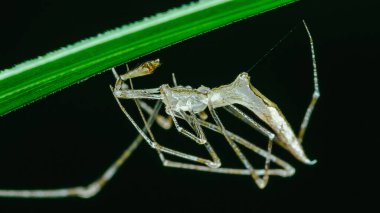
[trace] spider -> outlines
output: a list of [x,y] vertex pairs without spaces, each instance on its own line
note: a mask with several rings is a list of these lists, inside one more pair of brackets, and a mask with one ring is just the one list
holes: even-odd
[[[136,129],[139,134],[132,143],[123,153],[98,179],[86,186],[57,189],[27,190],[0,190],[0,197],[39,198],[55,198],[77,196],[75,197],[88,198],[98,193],[102,188],[114,175],[120,167],[129,157],[142,141],[146,141],[150,147],[156,150],[164,166],[178,168],[209,172],[251,176],[260,189],[267,185],[270,175],[286,177],[292,176],[296,171],[292,166],[271,153],[273,141],[289,152],[297,159],[303,163],[311,165],[317,162],[307,157],[302,147],[302,141],[315,105],[320,95],[319,91],[316,62],[312,37],[306,23],[303,21],[309,40],[311,50],[314,81],[314,90],[311,101],[306,111],[297,136],[276,104],[271,101],[258,91],[250,82],[250,76],[247,72],[240,73],[232,83],[214,88],[202,86],[196,88],[179,86],[173,73],[173,87],[164,84],[157,88],[145,89],[133,89],[132,79],[138,77],[152,74],[160,65],[160,59],[148,61],[120,76],[112,69],[116,79],[115,87],[109,86],[120,108]],[[150,128],[155,121],[164,129],[169,129],[173,124],[179,133],[189,138],[206,149],[210,156],[209,159],[178,151],[159,144],[155,138]],[[217,107],[224,109],[268,138],[267,150],[258,147],[249,141],[226,129],[216,111]],[[204,133],[204,128],[217,132],[223,136],[245,168],[227,168],[222,166],[222,162]],[[145,127],[140,128],[121,103],[120,99],[134,99]],[[265,158],[264,169],[255,169],[240,149],[238,145],[243,146]],[[236,105],[246,108],[253,113],[271,129],[266,128],[241,110]],[[172,155],[190,161],[189,163],[167,160],[164,154]],[[186,129],[178,123],[179,118],[189,124],[191,130]],[[143,99],[157,100],[154,107],[149,106]],[[160,107],[164,104],[167,118],[159,114]],[[269,168],[271,162],[281,167],[275,170]],[[207,115],[206,110],[208,110],[214,123],[207,121]],[[150,115],[147,120],[144,115],[143,110]],[[125,82],[129,79],[129,85]]]

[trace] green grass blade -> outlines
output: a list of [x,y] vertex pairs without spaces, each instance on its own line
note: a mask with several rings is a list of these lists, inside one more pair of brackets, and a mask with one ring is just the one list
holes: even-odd
[[238,1],[220,0],[205,0],[183,6],[122,27],[85,40],[29,61],[17,65],[12,68],[0,71],[0,116],[66,87],[112,67],[129,61],[152,52],[200,34],[248,17],[291,3],[297,0],[242,0]]

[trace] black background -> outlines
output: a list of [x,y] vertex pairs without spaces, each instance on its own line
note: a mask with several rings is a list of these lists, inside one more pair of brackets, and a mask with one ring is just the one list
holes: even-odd
[[[373,118],[376,106],[367,96],[370,91],[375,91],[376,85],[368,82],[370,74],[378,70],[374,63],[377,53],[379,30],[375,20],[376,3],[367,2],[362,4],[347,2],[302,1],[228,26],[164,49],[131,62],[131,67],[150,59],[160,58],[163,64],[154,75],[135,81],[135,87],[142,88],[156,87],[171,80],[171,73],[175,71],[179,84],[196,87],[202,84],[211,87],[229,83],[241,72],[247,70],[293,27],[298,26],[294,32],[274,51],[250,72],[253,84],[268,97],[279,105],[293,127],[297,130],[312,91],[310,52],[306,35],[300,20],[305,19],[314,38],[320,78],[321,97],[304,140],[304,147],[309,157],[318,159],[318,164],[311,166],[304,165],[275,145],[274,152],[293,165],[298,170],[292,178],[272,177],[266,189],[260,190],[248,177],[213,174],[167,168],[162,166],[156,153],[145,144],[138,149],[112,181],[94,198],[87,200],[73,198],[53,200],[32,200],[0,199],[0,212],[14,212],[19,209],[28,212],[82,210],[88,212],[96,210],[106,211],[110,209],[129,212],[142,211],[152,208],[162,211],[260,212],[326,210],[333,208],[367,208],[370,202],[365,189],[375,188],[376,183],[369,180],[374,171],[366,169],[366,163],[376,158],[368,152],[376,140],[367,140],[364,136],[373,134],[367,129],[371,125],[358,119],[363,118]],[[0,154],[0,188],[51,188],[87,184],[101,174],[129,143],[137,133],[117,107],[107,86],[113,83],[111,72],[105,72],[0,118],[1,145]],[[2,3],[1,9],[0,70],[96,34],[182,4],[178,1],[119,1],[86,2],[45,1]],[[174,130],[169,131],[153,128],[160,142],[168,146],[195,153],[200,151]],[[237,120],[219,111],[227,128],[253,140],[257,145],[263,145],[265,140]],[[221,136],[207,133],[226,164],[240,166]],[[248,156],[255,161],[254,165],[261,166],[263,160],[247,152]]]

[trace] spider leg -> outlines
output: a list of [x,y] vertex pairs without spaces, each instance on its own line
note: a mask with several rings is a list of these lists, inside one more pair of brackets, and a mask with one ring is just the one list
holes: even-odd
[[[240,119],[264,135],[268,138],[268,153],[272,153],[271,152],[273,144],[273,140],[275,139],[275,134],[268,130],[264,127],[258,123],[256,121],[233,105],[228,105],[230,106],[222,107],[225,109],[233,115]],[[267,171],[269,168],[270,161],[269,156],[266,156],[265,163],[264,169]],[[265,175],[263,178],[264,185],[268,183],[269,175]]]
[[[184,113],[182,112],[177,112],[177,114],[173,111],[170,105],[167,105],[166,108],[167,113],[170,115],[178,132],[193,140],[199,144],[205,144],[207,141],[203,133],[200,138],[196,136],[192,133],[182,127],[179,123],[176,118],[176,115],[180,117],[184,116]],[[167,98],[165,93],[163,93],[163,97],[166,101],[168,104]],[[182,117],[190,124],[191,123],[193,123],[187,119],[187,115],[186,117]]]
[[128,89],[118,90],[111,87],[112,91],[116,98],[125,99],[146,99],[157,100],[161,100],[161,95],[159,94],[160,90],[160,88],[144,89],[134,90]]
[[[169,115],[166,117],[162,115],[158,114],[156,118],[156,121],[158,125],[162,128],[166,130],[168,130],[173,126],[173,122],[170,115],[169,117]],[[153,112],[153,110],[146,102],[139,100],[140,107],[146,112],[149,114],[152,114]]]
[[[151,140],[145,133],[137,124],[134,120],[129,114],[126,110],[121,104],[118,98],[115,93],[113,93],[117,103],[122,111],[128,119],[137,130],[142,136],[149,145],[152,148],[157,150],[157,151],[165,153],[185,159],[207,165],[207,166],[211,166],[215,165],[215,162],[202,158],[192,155],[181,152],[162,146],[159,144],[157,142],[154,138],[153,136]],[[148,131],[152,137],[151,132],[148,128]],[[112,86],[111,89],[112,91]]]
[[[227,130],[225,131],[233,141],[240,144],[263,157],[267,159],[277,165],[281,167],[280,169],[269,169],[268,167],[264,169],[259,169],[255,170],[257,176],[264,176],[268,175],[284,177],[290,177],[295,173],[295,169],[291,165],[277,157],[265,150],[258,147],[252,143],[241,137]],[[248,169],[226,168],[212,168],[205,166],[198,165],[186,163],[176,162],[170,161],[163,158],[164,166],[168,167],[193,170],[206,172],[219,173],[233,175],[252,175],[252,171]],[[207,128],[216,132],[221,133],[221,128],[204,120],[198,119],[199,123],[203,126]]]
[[[168,130],[169,129],[172,127],[172,121],[170,116],[166,117],[162,116],[163,115],[158,114],[156,118],[156,121],[158,125],[164,129]],[[129,87],[124,81],[120,79],[120,77],[114,68],[111,68],[112,72],[116,80],[115,87],[114,91],[124,90],[128,90],[129,88]],[[149,115],[153,113],[153,109],[146,103],[143,101],[139,101],[140,103],[141,108],[144,108],[145,111],[149,111]],[[129,71],[129,67],[127,63],[126,65],[127,69],[127,73]]]
[[[31,190],[25,189],[19,189],[15,190],[9,189],[0,189],[0,197],[17,198],[26,198],[49,199],[71,197],[90,198],[94,196],[101,191],[102,188],[113,178],[116,173],[125,162],[137,148],[141,143],[143,137],[139,134],[129,146],[124,151],[121,156],[114,161],[99,178],[89,184],[85,186],[80,186],[64,188],[50,189],[35,189]],[[147,127],[151,126],[158,111],[161,105],[156,104],[155,108],[154,113],[152,113],[147,122]],[[145,132],[146,128],[141,131]]]
[[[211,104],[210,100],[208,106],[208,107],[212,116],[216,123],[220,128],[221,133],[222,133],[240,160],[246,168],[246,169],[250,171],[251,175],[251,176],[259,188],[263,188],[266,186],[269,179],[269,175],[268,170],[270,161],[266,160],[265,171],[264,178],[260,178],[256,171],[250,163],[246,157],[241,151],[237,145],[231,138],[227,133],[225,128],[215,110]],[[272,141],[271,139],[268,145],[268,152],[272,151],[271,150],[272,145]]]
[[[175,115],[185,120],[196,133],[196,136],[193,136],[199,141],[195,141],[200,144],[204,144],[207,140],[206,136],[205,136],[204,132],[201,127],[197,121],[197,117],[196,116],[193,112],[189,112],[190,115],[183,111],[180,111]],[[176,121],[178,122],[177,119]],[[181,126],[180,128],[182,128]]]
[[314,89],[311,101],[307,109],[302,122],[300,128],[298,135],[298,140],[301,144],[302,143],[304,135],[309,123],[310,118],[312,114],[316,104],[320,96],[319,86],[318,79],[318,75],[316,61],[314,46],[313,40],[310,32],[305,21],[303,19],[303,23],[307,33],[309,39],[310,47],[311,54],[312,58],[313,73]]
[[[190,119],[185,113],[181,112],[180,113],[184,118],[197,133],[198,137],[194,136],[193,134],[179,126],[178,122],[175,120],[174,113],[171,109],[170,107],[167,107],[170,112],[171,115],[176,127],[179,132],[189,137],[197,142],[199,141],[203,142],[199,144],[204,144],[204,145],[212,158],[212,161],[208,160],[204,161],[205,164],[210,167],[220,167],[221,163],[219,158],[216,153],[212,147],[207,141],[202,129],[199,123],[195,122],[197,118],[196,117],[194,113],[191,113]],[[134,100],[139,111],[141,117],[146,127],[146,120],[144,115],[141,109],[141,105],[139,101],[135,98]],[[156,141],[154,136],[150,129],[151,128],[147,128],[149,134],[152,140],[152,141]],[[130,80],[131,89],[134,90],[133,86],[132,79],[128,79]],[[160,158],[163,159],[163,155],[159,152]],[[166,98],[165,92],[162,98]],[[203,159],[199,158],[199,159],[203,161]],[[121,106],[121,104],[118,105]],[[181,153],[184,154],[186,153]]]
[[[271,162],[281,167],[283,169],[272,169],[274,170],[269,169],[268,171],[269,175],[276,175],[284,177],[288,177],[293,175],[295,172],[295,170],[291,165],[277,157],[268,151],[271,151],[269,146],[267,151],[258,147],[251,142],[228,130],[224,129],[226,134],[234,141],[239,144],[247,148],[265,158]],[[223,134],[222,129],[220,126],[198,119],[201,125],[213,131]],[[262,173],[258,175],[264,175],[264,173]],[[257,170],[255,171],[259,171],[261,170]],[[260,171],[264,171],[266,170],[262,170]]]
[[[272,163],[277,165],[281,167],[281,169],[268,169],[267,172],[270,175],[285,177],[291,176],[295,173],[295,169],[289,164],[265,150],[258,147],[252,143],[241,137],[227,130],[226,129],[226,133],[237,143],[245,147],[263,157],[270,160]],[[251,175],[251,171],[247,169],[227,168],[212,168],[205,166],[193,164],[177,162],[166,160],[163,155],[160,157],[162,161],[164,166],[169,167],[176,168],[187,169],[206,172],[219,173],[235,175]],[[197,119],[200,125],[211,130],[216,132],[221,133],[221,128],[202,119]],[[265,169],[257,169],[256,172],[258,176],[264,176],[266,171]],[[149,115],[152,110],[154,109],[150,108],[150,110],[146,111]],[[184,119],[182,116],[178,118]]]
[[112,68],[111,70],[116,80],[115,85],[115,90],[117,91],[119,90],[128,89],[128,85],[122,80],[116,71],[115,68]]
[[175,73],[172,73],[172,76],[173,84],[176,88],[178,86],[177,81],[175,75]]
[[[135,127],[148,143],[150,146],[158,151],[160,151],[193,161],[205,164],[209,166],[215,167],[220,166],[220,161],[215,152],[212,148],[211,145],[207,144],[206,147],[213,159],[213,161],[208,160],[184,153],[173,150],[162,146],[157,143],[152,133],[148,127],[148,132],[152,139],[151,139],[145,134],[128,113],[124,107],[120,104],[119,98],[126,99],[134,99],[144,123],[146,122],[144,116],[141,111],[141,105],[137,99],[161,99],[161,95],[159,95],[159,88],[150,89],[142,90],[134,90],[133,88],[132,79],[129,78],[131,86],[131,90],[118,90],[111,88],[115,98],[120,108],[133,125]],[[189,135],[193,135],[191,133],[185,130]]]
[[197,138],[199,138],[202,140],[207,141],[202,145],[204,145],[212,158],[214,163],[213,165],[207,165],[210,167],[214,168],[218,168],[221,166],[221,162],[220,159],[214,150],[209,142],[208,142],[203,130],[199,122],[198,123],[198,119],[196,116],[193,112],[189,112],[190,115],[188,115],[184,112],[180,111],[181,116],[180,117],[180,118],[185,120],[193,129],[197,134]]
[[270,140],[274,140],[275,138],[275,134],[266,128],[264,127],[249,116],[240,110],[240,109],[233,105],[229,105],[222,108],[224,109],[250,126],[265,136]]
[[[198,122],[193,122],[197,119],[194,113],[192,113],[190,117],[185,114],[184,112],[180,111],[181,112],[176,112],[177,114],[172,110],[170,105],[167,105],[166,108],[167,113],[170,115],[176,128],[179,133],[193,140],[199,144],[204,145],[211,156],[213,160],[208,162],[206,165],[210,167],[212,167],[217,168],[221,166],[221,163],[219,158],[214,150],[207,140],[203,131]],[[176,118],[176,116],[178,116],[182,118],[191,125],[196,132],[197,132],[198,136],[196,136],[192,133],[182,127],[179,123]],[[168,103],[166,94],[164,93],[163,92],[163,97],[166,101]]]
[[[163,165],[163,166],[167,167],[186,168],[186,166],[191,166],[195,168],[197,170],[208,170],[204,168],[214,168],[214,169],[220,166],[221,165],[220,160],[216,153],[213,149],[211,145],[206,141],[204,145],[209,153],[211,155],[213,160],[213,164],[209,163],[205,163],[207,164],[207,166],[203,166],[194,164],[184,163],[176,161],[167,160],[161,150],[157,149],[158,154]],[[190,113],[190,119],[186,113],[181,113],[183,117],[180,116],[180,118],[186,120],[193,129],[197,131],[198,137],[203,137],[199,135],[203,135],[204,140],[205,136],[202,129],[201,129],[200,125],[197,121],[196,122],[197,118],[194,113]],[[142,108],[149,114],[154,110],[152,110],[149,105],[146,105],[146,108]],[[149,129],[148,131],[150,134],[151,138],[154,138],[153,134]],[[144,116],[140,110],[140,114],[142,117],[145,124],[145,120]]]
[[[139,68],[139,67],[133,70],[129,71],[129,68],[127,64],[127,73],[123,75],[119,76],[114,68],[112,68],[112,70],[113,74],[116,79],[115,88],[111,87],[112,91],[115,96],[115,97],[123,99],[153,99],[160,100],[161,98],[159,94],[160,92],[160,88],[146,89],[138,90],[134,90],[133,87],[131,79],[134,77],[129,77],[123,80],[123,76],[130,75],[134,76],[137,73],[143,72],[147,71],[145,69],[139,70],[135,70]],[[132,87],[132,89],[129,89],[127,84],[123,81],[127,79],[129,79]],[[148,63],[150,62],[145,62]]]

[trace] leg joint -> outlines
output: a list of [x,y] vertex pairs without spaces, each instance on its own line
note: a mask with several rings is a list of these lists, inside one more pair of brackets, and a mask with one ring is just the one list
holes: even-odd
[[79,187],[75,189],[75,191],[78,197],[86,199],[90,198],[94,196],[100,191],[101,187],[101,186],[98,182],[98,181],[91,184],[86,187]]

